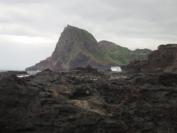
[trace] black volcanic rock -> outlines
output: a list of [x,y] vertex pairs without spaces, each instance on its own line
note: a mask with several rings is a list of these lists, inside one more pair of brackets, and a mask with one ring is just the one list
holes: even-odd
[[74,69],[78,67],[87,67],[88,65],[101,71],[109,70],[112,65],[120,65],[129,63],[130,60],[145,58],[149,52],[148,50],[143,50],[143,52],[140,50],[135,51],[135,52],[128,49],[109,42],[107,41],[102,41],[98,43],[96,39],[93,36],[93,35],[86,31],[82,29],[81,29],[71,26],[68,25],[64,30],[61,35],[61,36],[51,57],[47,58],[47,59],[42,61],[34,66],[27,68],[27,70],[42,70],[49,69],[55,71],[68,71],[72,69]]
[[143,73],[131,75],[105,74],[93,71],[93,73],[90,68],[89,71],[81,70],[67,72],[57,73],[47,70],[37,74],[37,75],[20,79],[13,75],[4,76],[0,81],[0,132],[3,133],[77,133],[137,133],[177,133],[177,117],[176,113],[177,105],[177,87],[176,80],[177,74],[168,74],[164,73],[154,74],[143,74]]

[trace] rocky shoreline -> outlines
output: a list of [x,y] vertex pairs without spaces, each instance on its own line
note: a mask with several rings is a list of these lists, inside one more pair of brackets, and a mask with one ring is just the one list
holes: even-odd
[[16,76],[19,72],[0,73],[0,132],[3,133],[82,133],[161,133],[177,133],[177,74],[160,72],[161,73],[123,73],[119,74],[109,73],[102,73],[92,70],[83,69],[67,72],[54,72],[47,70],[32,76],[23,78],[19,78]]

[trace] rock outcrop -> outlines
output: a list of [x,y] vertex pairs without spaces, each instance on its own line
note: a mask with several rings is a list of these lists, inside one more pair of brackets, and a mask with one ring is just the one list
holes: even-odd
[[[102,41],[98,43],[94,36],[88,32],[82,29],[77,28],[72,26],[67,26],[62,33],[61,36],[53,53],[50,57],[45,60],[42,61],[34,66],[27,68],[27,70],[42,70],[49,69],[55,71],[68,71],[72,69],[74,69],[78,67],[87,67],[88,65],[101,71],[109,70],[111,65],[118,65],[127,64],[129,61],[135,59],[132,57],[135,57],[139,59],[142,58],[146,57],[149,52],[149,50],[145,51],[143,55],[141,50],[134,52],[126,48],[124,48],[113,43],[111,43],[107,41]],[[139,53],[141,54],[136,54]]]
[[177,44],[169,44],[165,45],[160,45],[157,50],[154,51],[150,54],[149,55],[147,60],[140,61],[138,60],[131,62],[125,69],[129,70],[127,71],[146,72],[177,72]]
[[176,71],[177,73],[177,44],[168,44],[166,45],[162,45],[157,48],[159,49],[155,51],[150,54],[148,58],[148,62],[146,67],[145,69],[150,71],[155,70],[163,71],[168,72]]

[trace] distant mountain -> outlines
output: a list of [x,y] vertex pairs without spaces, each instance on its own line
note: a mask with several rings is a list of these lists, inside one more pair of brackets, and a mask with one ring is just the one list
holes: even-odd
[[113,65],[121,65],[126,64],[130,61],[134,59],[138,59],[145,58],[150,51],[151,50],[140,50],[132,51],[127,48],[122,47],[110,42],[106,41],[102,41],[98,43],[94,36],[85,30],[75,27],[68,25],[63,31],[54,51],[52,55],[46,59],[35,65],[26,69],[27,70],[42,70],[49,69],[55,71],[68,71],[79,67],[83,67],[90,66],[99,70],[103,71],[108,69]]

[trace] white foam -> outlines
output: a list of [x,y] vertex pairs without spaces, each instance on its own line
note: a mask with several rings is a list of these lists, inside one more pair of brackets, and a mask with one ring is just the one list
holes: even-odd
[[122,72],[122,70],[120,66],[112,66],[111,69],[112,72]]
[[25,74],[20,74],[22,75],[17,75],[18,78],[22,78],[29,77],[31,75]]

